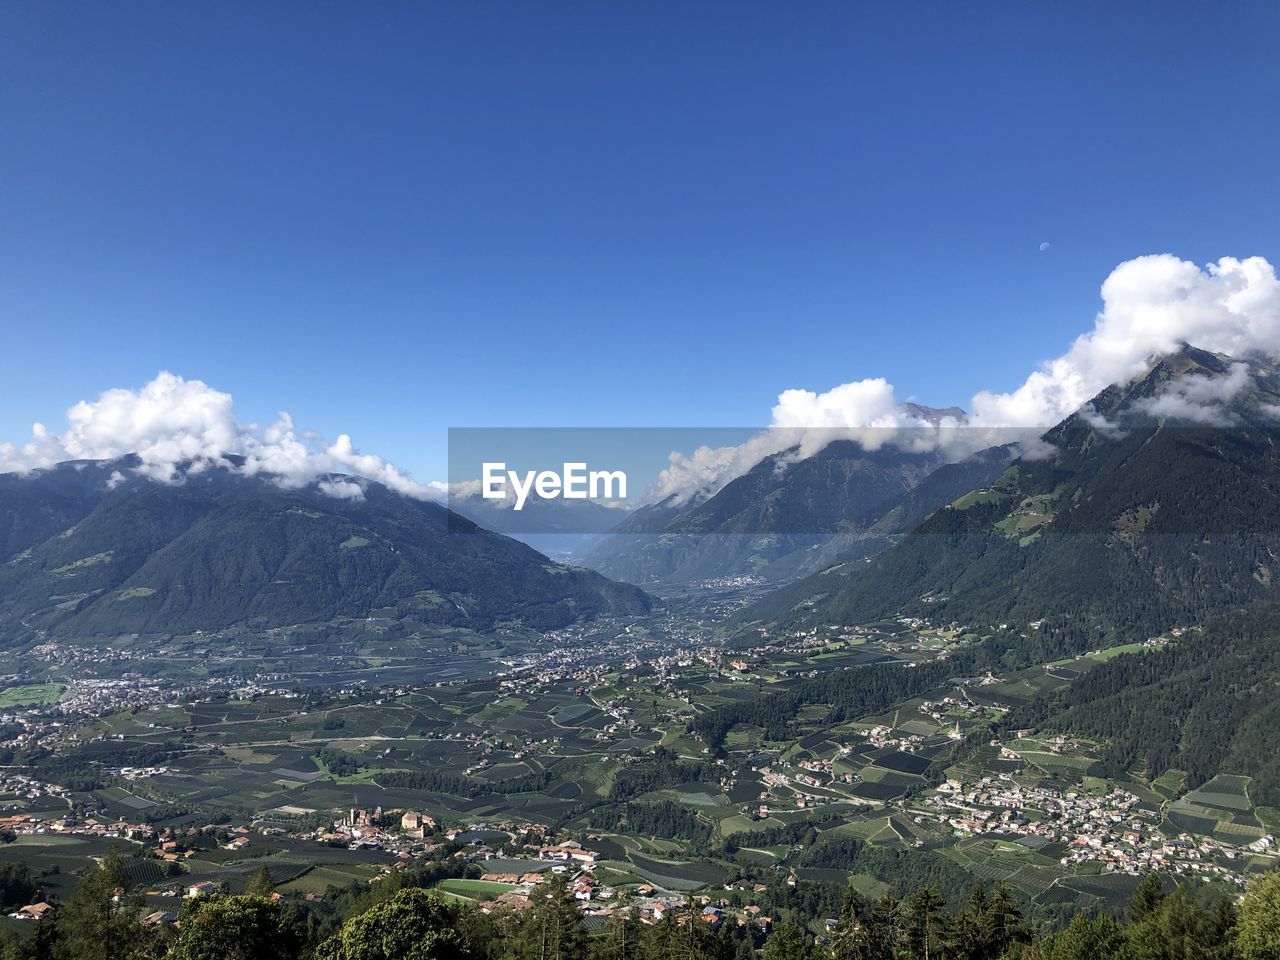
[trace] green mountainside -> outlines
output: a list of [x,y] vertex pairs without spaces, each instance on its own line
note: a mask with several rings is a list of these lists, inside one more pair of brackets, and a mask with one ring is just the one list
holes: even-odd
[[4,476],[0,496],[4,551],[0,574],[0,638],[168,633],[240,627],[257,629],[346,618],[376,617],[486,629],[503,620],[546,629],[609,613],[644,613],[650,605],[642,591],[582,569],[557,564],[523,544],[482,529],[438,505],[409,499],[375,483],[365,483],[363,499],[336,499],[311,488],[287,491],[267,480],[214,469],[171,486],[125,475],[102,465],[69,464],[26,478]]
[[1260,604],[1243,611],[1217,617],[1175,642],[1141,654],[1115,657],[1088,673],[1087,683],[1075,683],[1025,705],[1009,718],[1009,726],[1030,725],[1086,736],[1107,744],[1100,775],[1119,776],[1136,767],[1151,781],[1171,771],[1184,772],[1191,787],[1203,784],[1219,773],[1251,778],[1253,801],[1280,810],[1280,759],[1273,747],[1274,733],[1280,723],[1280,701],[1273,695],[1280,678],[1280,606]]
[[1252,360],[1247,383],[1230,395],[1230,403],[1203,403],[1181,416],[1164,415],[1173,400],[1204,395],[1226,384],[1233,371],[1232,360],[1188,348],[1156,362],[1147,374],[1130,384],[1108,388],[1089,405],[1042,436],[1043,444],[1025,454],[990,485],[975,488],[930,516],[892,549],[857,570],[839,569],[818,574],[778,591],[742,615],[742,620],[805,624],[864,622],[889,614],[908,613],[968,623],[1028,622],[1048,617],[1069,616],[1118,630],[1153,630],[1197,621],[1207,613],[1277,596],[1280,555],[1280,423],[1272,410],[1280,396],[1280,380],[1270,362]]

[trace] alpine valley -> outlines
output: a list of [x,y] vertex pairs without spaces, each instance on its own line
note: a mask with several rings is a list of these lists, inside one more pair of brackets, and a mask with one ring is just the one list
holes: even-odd
[[1187,345],[1106,389],[1051,429],[984,446],[972,444],[961,409],[912,408],[921,422],[956,424],[965,444],[904,435],[868,446],[851,430],[807,457],[777,451],[717,489],[653,502],[626,515],[598,508],[570,540],[503,535],[504,515],[477,507],[466,517],[367,480],[338,475],[291,486],[231,455],[151,480],[134,456],[0,475],[0,812],[3,907],[75,899],[80,867],[123,849],[120,888],[161,915],[186,891],[275,891],[327,937],[375,887],[426,886],[497,917],[544,909],[539,889],[564,879],[587,923],[619,935],[625,917],[679,923],[754,950],[774,924],[834,937],[863,898],[891,904],[924,886],[957,905],[980,879],[1033,927],[1063,924],[1079,913],[1113,913],[1178,886],[1201,918],[1277,865],[1280,818],[1280,449],[1280,366],[1268,356],[1226,356]]

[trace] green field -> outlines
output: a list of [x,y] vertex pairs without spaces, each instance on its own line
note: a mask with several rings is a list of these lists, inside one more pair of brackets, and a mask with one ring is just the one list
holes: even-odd
[[56,703],[62,696],[66,689],[64,685],[53,683],[44,683],[9,687],[0,692],[0,709],[23,706],[44,705]]

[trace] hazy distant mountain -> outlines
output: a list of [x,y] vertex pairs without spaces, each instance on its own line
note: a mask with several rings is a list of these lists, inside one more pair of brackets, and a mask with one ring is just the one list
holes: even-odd
[[508,503],[476,497],[451,499],[449,506],[457,514],[473,521],[483,528],[503,534],[528,545],[551,558],[566,560],[580,557],[600,541],[602,535],[615,528],[630,515],[626,509],[615,508],[590,500],[545,499],[532,494],[519,511],[514,511]]
[[[794,462],[792,450],[767,457],[745,474],[733,480],[709,498],[682,505],[673,497],[635,512],[586,556],[585,562],[608,575],[633,582],[679,584],[702,579],[751,574],[784,581],[822,567],[847,554],[872,555],[884,549],[901,532],[972,485],[996,478],[1013,456],[1009,451],[986,453],[959,464],[947,464],[939,452],[908,452],[891,445],[868,451],[852,440],[835,440],[812,457]],[[943,411],[912,405],[916,416],[936,422],[944,417],[961,420],[965,413],[955,408]],[[909,494],[935,473],[938,479],[912,499]]]
[[869,564],[817,574],[782,589],[742,615],[746,618],[805,623],[860,622],[905,611],[964,622],[1022,622],[1053,615],[1138,630],[1196,621],[1207,612],[1278,595],[1280,569],[1280,381],[1274,361],[1249,357],[1247,364],[1189,347],[1155,362],[1142,378],[1107,388],[1087,406],[1043,435],[1043,446],[1027,453],[990,485],[980,485],[923,521],[911,534]]
[[484,629],[506,620],[546,629],[607,613],[639,613],[648,609],[649,599],[637,588],[612,582],[595,573],[554,563],[528,546],[483,529],[437,505],[408,498],[365,480],[361,499],[336,499],[315,489],[285,490],[268,481],[217,468],[188,477],[181,485],[167,485],[129,475],[129,463],[68,463],[27,477],[0,475],[0,640],[32,636],[39,631],[54,635],[109,635],[142,632],[168,633],[235,627],[260,628],[352,618],[383,617],[432,624],[459,624]]

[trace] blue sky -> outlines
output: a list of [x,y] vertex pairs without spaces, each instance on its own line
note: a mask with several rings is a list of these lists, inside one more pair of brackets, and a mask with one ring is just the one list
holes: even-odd
[[1280,256],[1280,144],[1275,117],[1280,11],[1274,4],[820,3],[191,3],[7,4],[0,14],[0,440],[24,440],[34,419],[58,427],[69,404],[115,386],[138,387],[164,368],[233,393],[241,420],[269,420],[279,408],[330,437],[340,432],[424,477],[443,474],[447,426],[765,424],[778,391],[885,375],[904,396],[939,405],[965,402],[980,388],[1007,390],[1093,324],[1100,283],[1120,261],[1166,251],[1200,263],[1224,256]]

